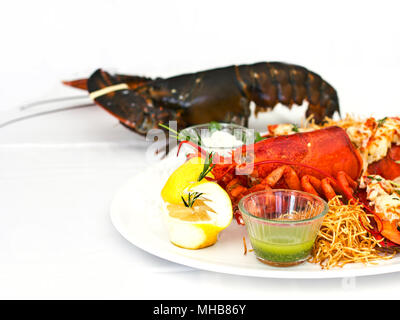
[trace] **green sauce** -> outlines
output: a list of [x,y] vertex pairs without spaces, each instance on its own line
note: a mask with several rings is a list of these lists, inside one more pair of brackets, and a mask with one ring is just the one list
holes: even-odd
[[260,258],[268,261],[284,263],[288,263],[295,262],[300,260],[304,260],[309,255],[315,240],[310,240],[305,242],[299,243],[285,243],[285,241],[269,242],[258,240],[250,236],[251,243],[256,255]]

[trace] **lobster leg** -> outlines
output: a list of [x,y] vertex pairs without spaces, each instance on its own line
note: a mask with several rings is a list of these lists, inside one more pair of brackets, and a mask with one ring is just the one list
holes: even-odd
[[315,195],[318,196],[318,195],[323,193],[323,191],[321,187],[321,180],[316,178],[316,177],[309,175],[304,175],[301,179],[301,186],[304,191]]
[[261,183],[267,185],[271,187],[275,186],[279,180],[283,177],[289,188],[290,189],[297,190],[301,190],[300,181],[298,176],[296,172],[291,167],[287,165],[282,165],[284,166],[279,167],[271,172]]
[[332,199],[339,193],[343,193],[348,199],[352,199],[353,189],[357,188],[357,183],[353,180],[344,172],[338,172],[336,181],[328,177],[320,180],[315,177],[307,175],[303,176],[301,180],[302,185],[302,189],[307,192],[317,195],[323,194],[328,200]]
[[[283,165],[274,170],[265,178],[259,183],[248,189],[241,185],[238,179],[236,178],[229,182],[226,188],[230,195],[235,198],[253,192],[272,188],[282,179],[284,180],[288,188],[292,190],[302,190],[318,196],[323,195],[329,200],[335,197],[341,191],[338,183],[330,177],[326,177],[321,180],[313,176],[307,175],[303,176],[300,180],[295,170],[291,166]],[[344,173],[341,172],[340,175],[342,180],[341,187],[344,181],[346,188],[345,194],[352,194],[353,191],[350,186],[355,181],[349,180],[348,182],[349,177]]]
[[[311,191],[312,194],[318,195],[322,194],[329,200],[336,196],[339,189],[337,184],[334,180],[329,177],[323,178],[321,181],[315,177],[307,175],[300,181],[298,176],[294,169],[287,165],[279,167],[270,173],[260,184],[265,184],[273,188],[279,180],[283,178],[287,185],[289,189],[298,190]],[[344,172],[340,175],[345,179],[347,178]],[[314,188],[313,185],[316,186],[319,191],[318,193]]]
[[247,191],[247,188],[244,187],[240,184],[239,179],[235,178],[229,182],[226,187],[226,189],[233,198],[235,198]]
[[334,186],[336,186],[335,182],[330,178],[323,178],[321,182],[321,187],[325,196],[327,200],[330,200],[336,196],[337,194],[334,189]]
[[354,191],[358,186],[357,182],[352,179],[348,174],[343,171],[339,171],[337,175],[337,180],[342,191],[347,198],[349,200],[353,198],[353,195]]
[[239,178],[235,178],[227,184],[226,189],[230,195],[234,198],[258,191],[270,189],[274,187],[282,177],[290,189],[297,190],[301,190],[300,181],[296,172],[289,166],[284,165],[277,168],[270,173],[267,177],[263,179],[260,183],[256,184],[250,188],[247,188],[240,184]]

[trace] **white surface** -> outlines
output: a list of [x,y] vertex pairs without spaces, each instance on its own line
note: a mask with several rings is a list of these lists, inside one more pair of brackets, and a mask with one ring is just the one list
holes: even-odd
[[188,250],[174,246],[169,240],[167,229],[164,223],[161,211],[162,202],[160,197],[153,197],[152,194],[160,194],[163,187],[171,173],[185,160],[179,162],[174,153],[170,156],[133,177],[117,191],[112,201],[110,211],[112,223],[121,234],[126,239],[134,245],[150,253],[173,262],[199,269],[237,275],[270,278],[295,279],[315,279],[352,277],[382,274],[394,272],[400,272],[400,257],[370,265],[358,264],[349,264],[342,268],[333,268],[329,270],[324,270],[318,265],[306,262],[300,265],[288,268],[270,267],[258,261],[252,252],[244,253],[243,237],[245,237],[247,246],[251,248],[245,227],[238,225],[234,219],[229,227],[222,231],[216,244],[210,247],[199,250]]
[[[335,1],[330,3],[318,1],[205,1],[199,2],[177,1],[33,1],[4,2],[1,12],[0,26],[2,49],[0,53],[0,110],[10,110],[21,104],[39,99],[81,94],[71,89],[61,87],[60,80],[89,75],[98,66],[114,71],[151,76],[166,76],[230,64],[277,60],[301,64],[320,74],[337,88],[343,112],[381,117],[399,113],[398,76],[400,69],[399,25],[397,1]],[[120,186],[147,166],[144,141],[120,126],[103,111],[95,107],[44,116],[0,129],[0,298],[184,298],[265,299],[294,298],[389,299],[397,297],[400,287],[400,273],[360,277],[355,279],[301,280],[270,279],[230,275],[192,269],[157,258],[133,246],[119,235],[111,223],[108,210],[113,195]],[[2,120],[10,115],[0,112]]]

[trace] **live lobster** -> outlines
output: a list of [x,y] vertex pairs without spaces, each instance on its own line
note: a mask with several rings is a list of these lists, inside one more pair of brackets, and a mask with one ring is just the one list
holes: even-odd
[[250,102],[254,102],[256,106],[255,112],[270,110],[279,103],[290,107],[295,104],[302,105],[303,101],[308,101],[307,117],[312,115],[316,122],[322,122],[326,116],[332,117],[335,112],[339,112],[339,103],[336,90],[317,74],[301,66],[277,62],[263,62],[250,65],[231,66],[176,76],[164,79],[160,78],[154,79],[145,77],[122,75],[112,75],[101,69],[96,70],[89,78],[63,82],[67,85],[88,91],[91,98],[100,106],[117,118],[123,125],[141,135],[146,135],[152,128],[159,128],[159,124],[167,124],[172,120],[177,121],[178,129],[193,125],[215,121],[233,123],[247,126],[250,115]]

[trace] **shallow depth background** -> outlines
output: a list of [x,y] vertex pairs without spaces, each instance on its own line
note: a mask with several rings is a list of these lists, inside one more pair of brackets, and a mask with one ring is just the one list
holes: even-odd
[[[54,96],[55,89],[61,87],[60,80],[90,75],[93,70],[100,67],[113,71],[156,77],[164,77],[232,64],[251,63],[262,61],[282,61],[303,65],[318,73],[334,86],[338,91],[343,112],[381,116],[392,115],[399,106],[398,95],[398,76],[400,69],[400,32],[396,1],[322,1],[146,1],[111,0],[67,1],[38,1],[12,1],[3,6],[0,15],[1,49],[0,109],[11,108],[20,104],[50,95]],[[67,93],[75,92],[68,88]]]

